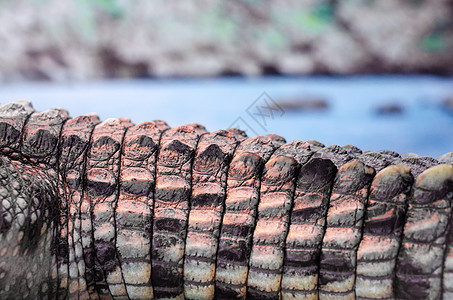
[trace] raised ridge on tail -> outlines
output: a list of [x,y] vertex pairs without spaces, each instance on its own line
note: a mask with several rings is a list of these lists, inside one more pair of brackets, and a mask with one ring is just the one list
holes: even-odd
[[164,121],[152,121],[134,125],[128,118],[109,119],[103,122],[94,114],[72,118],[61,108],[36,113],[29,102],[19,101],[0,106],[0,298],[47,299],[316,299],[448,299],[453,297],[453,230],[451,206],[453,195],[453,151],[436,158],[399,154],[390,150],[375,152],[363,151],[352,145],[325,145],[315,140],[286,142],[281,136],[273,134],[248,138],[240,129],[227,129],[210,133],[200,124],[191,124],[170,128]]

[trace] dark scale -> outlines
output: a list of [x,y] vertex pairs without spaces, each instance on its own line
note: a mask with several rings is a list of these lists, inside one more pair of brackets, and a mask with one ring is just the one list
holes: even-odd
[[7,104],[0,106],[0,141],[1,153],[4,155],[8,155],[14,157],[20,156],[21,138],[25,123],[34,111],[33,107],[28,102],[18,101],[20,102]]
[[286,240],[281,289],[283,297],[295,297],[306,296],[310,298],[318,298],[318,293],[317,288],[319,268],[319,260],[322,241],[324,234],[326,222],[326,217],[330,195],[337,169],[330,160],[317,158],[311,158],[301,169],[298,175],[296,184],[288,234]]
[[[101,122],[97,115],[87,115],[78,117],[69,120],[64,124],[61,135],[59,154],[59,173],[62,184],[61,192],[65,201],[62,201],[61,222],[62,226],[60,235],[63,241],[66,242],[63,238],[67,235],[67,257],[62,259],[62,254],[58,254],[61,262],[59,266],[59,274],[64,274],[66,267],[67,277],[66,283],[62,275],[60,279],[60,289],[63,289],[65,283],[67,287],[66,293],[60,293],[70,298],[85,298],[89,297],[89,293],[86,288],[88,282],[94,282],[94,278],[87,276],[85,263],[82,251],[77,251],[82,249],[80,212],[81,200],[83,194],[85,173],[86,156],[94,126]],[[94,293],[94,287],[92,284],[90,293]],[[67,265],[63,264],[67,261]]]
[[197,124],[190,124],[168,130],[162,135],[157,163],[156,186],[154,209],[152,248],[151,254],[152,260],[152,281],[155,298],[183,298],[183,263],[186,235],[186,230],[189,212],[189,200],[190,196],[193,159],[200,136],[206,133],[205,128]]
[[245,132],[235,129],[221,130],[202,136],[198,144],[193,164],[192,183],[192,194],[190,200],[190,210],[188,221],[184,263],[184,296],[189,299],[195,299],[202,298],[209,299],[214,297],[215,287],[215,272],[218,243],[226,193],[227,177],[228,168],[234,152],[240,142],[246,139]]
[[356,152],[355,151],[351,152],[348,152],[351,150],[349,146],[344,148],[340,146],[336,145],[329,145],[329,146],[322,148],[318,150],[314,153],[313,158],[319,158],[328,159],[332,161],[337,167],[338,168],[355,157],[356,156]]
[[418,156],[414,157],[409,157],[401,158],[396,160],[391,164],[401,165],[409,167],[414,178],[417,178],[422,172],[431,167],[438,165],[440,163],[435,159],[430,157],[424,156]]
[[357,159],[358,160],[371,167],[372,167],[378,172],[380,171],[392,163],[396,158],[392,156],[387,155],[377,152],[368,152],[358,156]]
[[225,204],[225,211],[222,222],[216,268],[216,289],[215,294],[217,299],[231,299],[235,298],[244,299],[246,294],[248,266],[252,245],[252,236],[256,221],[257,207],[259,200],[260,179],[263,166],[277,148],[284,144],[284,139],[276,135],[269,135],[265,136],[259,136],[245,140],[239,145],[235,153],[228,172],[227,193]]
[[374,169],[369,167],[358,161],[353,160],[339,168],[330,199],[330,206],[327,215],[327,225],[323,241],[320,260],[319,275],[319,294],[328,296],[343,295],[349,297],[354,297],[354,291],[357,248],[361,238],[362,230],[362,225],[369,185],[374,175]]
[[427,170],[420,174],[415,183],[409,203],[408,211],[396,267],[395,293],[397,298],[408,298],[419,297],[427,299],[438,299],[442,297],[442,286],[445,260],[444,255],[449,250],[447,240],[450,225],[451,213],[451,201],[453,197],[452,188],[453,165],[438,165]]
[[[289,213],[293,205],[294,192],[296,177],[300,166],[298,161],[305,162],[311,154],[308,145],[298,142],[291,142],[280,147],[281,151],[277,150],[266,164],[261,178],[260,197],[256,225],[253,235],[253,242],[247,281],[247,299],[276,299],[280,298],[280,291],[284,258],[284,247],[290,219]],[[304,146],[307,151],[304,155],[296,156],[298,148],[304,149]],[[297,157],[299,161],[295,159]]]
[[161,136],[169,127],[164,121],[153,121],[139,124],[128,129],[124,137],[119,182],[119,197],[116,209],[116,222],[117,238],[116,245],[128,296],[132,299],[146,299],[153,298],[153,288],[150,275],[152,271],[151,264],[151,248],[155,183],[156,179],[156,164]]
[[[363,236],[358,249],[357,258],[357,274],[355,287],[356,291],[356,296],[361,299],[372,298],[394,298],[395,294],[393,288],[393,283],[395,279],[395,273],[396,261],[403,231],[404,221],[406,217],[407,201],[411,187],[413,183],[413,177],[408,167],[402,166],[389,166],[378,173],[371,184],[370,193],[368,200],[363,229]],[[373,285],[372,289],[368,288]]]
[[[128,119],[109,119],[95,126],[90,142],[90,146],[87,152],[86,171],[86,185],[83,196],[83,201],[87,201],[84,212],[92,218],[85,219],[86,223],[82,225],[82,243],[85,255],[92,259],[86,263],[86,273],[93,273],[94,266],[94,279],[97,293],[101,296],[126,299],[127,293],[117,253],[116,242],[116,234],[115,211],[118,199],[118,180],[120,168],[121,147],[126,129],[133,125]],[[88,287],[94,282],[87,282]],[[90,231],[90,222],[93,231]]]

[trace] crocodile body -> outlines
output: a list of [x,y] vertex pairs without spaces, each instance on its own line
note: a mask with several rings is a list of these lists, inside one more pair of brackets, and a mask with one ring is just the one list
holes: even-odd
[[238,129],[220,130],[209,134],[202,125],[192,124],[171,128],[161,120],[134,125],[127,119],[111,119],[101,122],[95,114],[72,118],[61,108],[36,113],[28,102],[17,102],[0,106],[0,299],[185,299],[453,299],[453,229],[451,207],[453,195],[453,153],[447,153],[437,159],[413,156],[403,157],[393,151],[365,152],[351,145],[326,147],[317,141],[295,141],[287,143],[282,137],[273,134],[248,138]]

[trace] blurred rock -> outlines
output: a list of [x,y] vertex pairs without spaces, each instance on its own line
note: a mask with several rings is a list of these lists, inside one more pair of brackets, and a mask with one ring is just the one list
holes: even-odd
[[278,104],[278,108],[282,109],[286,112],[304,112],[323,111],[327,110],[329,107],[327,100],[319,98],[308,98],[304,99],[298,99],[276,100],[276,107]]
[[453,112],[453,96],[448,98],[443,102],[443,107],[450,112]]
[[394,103],[391,103],[387,104],[383,104],[375,109],[375,112],[379,115],[400,115],[404,112],[404,108],[400,104]]

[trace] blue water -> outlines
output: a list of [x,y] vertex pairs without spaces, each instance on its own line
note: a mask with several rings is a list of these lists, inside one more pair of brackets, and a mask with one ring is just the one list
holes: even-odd
[[[53,83],[19,83],[0,86],[0,102],[4,103],[20,99],[31,100],[35,108],[40,111],[56,107],[66,108],[72,117],[94,111],[103,119],[114,117],[129,117],[135,123],[156,119],[163,119],[172,126],[195,122],[203,124],[211,131],[235,125],[247,130],[249,137],[256,134],[277,133],[289,140],[317,139],[325,144],[353,144],[364,150],[377,150],[391,149],[401,153],[413,152],[422,155],[436,156],[453,151],[453,113],[443,109],[442,102],[448,97],[453,97],[453,78],[444,78],[424,76],[363,76],[359,77],[276,77],[257,79],[229,78],[211,79],[147,80],[116,80],[82,83],[57,84]],[[329,107],[326,111],[294,113],[270,110],[268,106],[279,99],[298,98],[322,98],[327,100]],[[404,109],[401,115],[379,115],[374,111],[382,104],[397,103]]]

